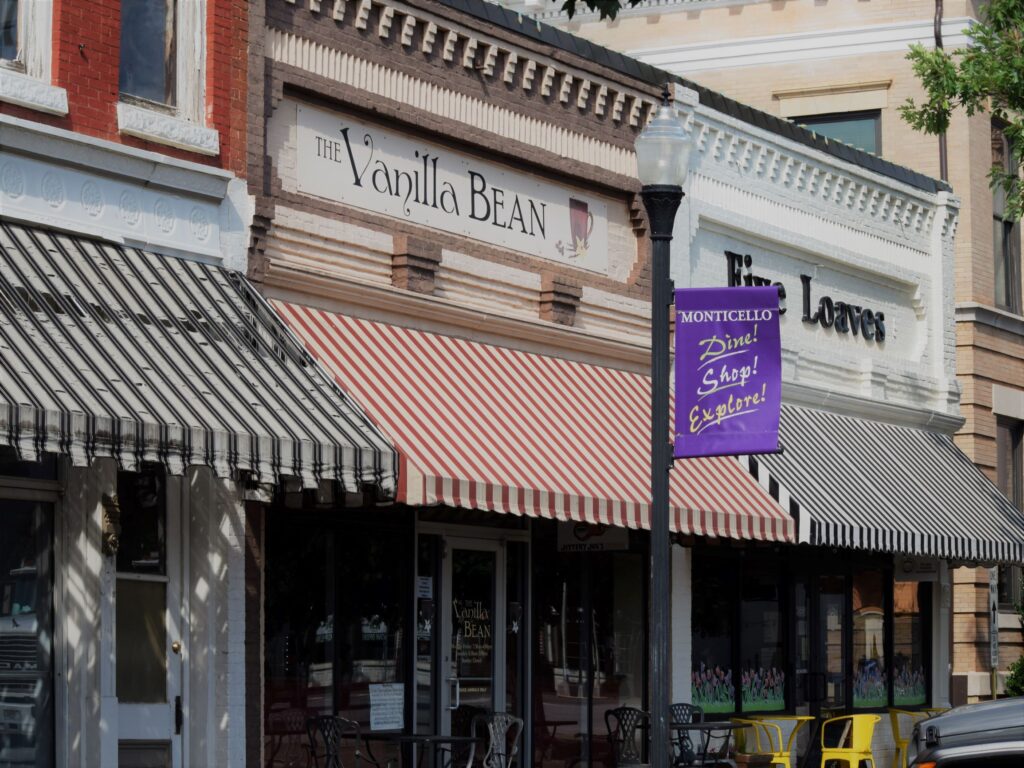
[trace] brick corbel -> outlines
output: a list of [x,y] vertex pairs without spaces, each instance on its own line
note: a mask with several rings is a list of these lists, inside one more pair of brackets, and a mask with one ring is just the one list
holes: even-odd
[[403,234],[397,234],[393,236],[392,283],[396,288],[432,295],[435,289],[435,275],[441,261],[441,245],[432,242]]
[[576,311],[579,306],[582,295],[582,285],[578,282],[550,272],[543,272],[539,306],[539,315],[542,320],[568,326],[574,325]]

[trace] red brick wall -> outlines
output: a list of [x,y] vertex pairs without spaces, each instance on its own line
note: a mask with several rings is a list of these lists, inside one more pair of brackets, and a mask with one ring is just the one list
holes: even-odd
[[[207,0],[207,19],[206,121],[208,126],[218,130],[220,135],[220,156],[212,157],[118,134],[116,107],[118,100],[120,30],[120,0],[54,0],[52,83],[67,90],[69,113],[62,117],[0,102],[0,114],[6,114],[183,159],[224,168],[244,178],[246,169],[246,85],[248,54],[248,3],[244,0]],[[186,49],[179,47],[179,55],[190,55]]]

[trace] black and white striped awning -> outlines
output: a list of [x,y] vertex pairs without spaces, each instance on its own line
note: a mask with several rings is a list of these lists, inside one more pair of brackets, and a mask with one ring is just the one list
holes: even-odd
[[95,457],[114,457],[124,469],[134,469],[142,462],[160,462],[176,475],[191,465],[208,465],[225,478],[241,472],[264,484],[291,476],[310,488],[322,480],[335,480],[353,492],[371,484],[389,496],[395,488],[396,456],[388,441],[313,363],[269,307],[240,274],[213,266],[0,220],[0,442],[14,447],[24,459],[36,459],[41,452],[69,454],[76,465],[86,465]]
[[783,405],[780,430],[783,453],[745,458],[752,472],[769,492],[796,517],[799,542],[971,561],[1024,562],[1024,514],[1011,503],[946,435],[800,407]]

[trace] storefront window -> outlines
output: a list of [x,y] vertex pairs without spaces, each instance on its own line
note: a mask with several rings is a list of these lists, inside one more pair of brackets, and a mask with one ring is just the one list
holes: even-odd
[[53,766],[52,593],[51,555],[52,547],[52,510],[49,505],[23,501],[0,501],[0,656],[0,766]]
[[692,701],[703,708],[706,714],[735,712],[736,694],[732,664],[732,651],[735,634],[734,607],[736,603],[738,561],[715,556],[696,548],[693,562],[693,644]]
[[786,677],[783,647],[781,592],[782,581],[778,563],[752,563],[746,557],[742,573],[740,641],[742,672],[742,711],[780,711],[786,708]]
[[923,582],[904,582],[896,581],[894,585],[893,612],[893,632],[894,636],[893,653],[893,702],[896,707],[921,706],[927,704],[927,684],[925,654],[925,624],[922,607],[929,602],[930,585]]
[[556,531],[560,524],[535,524],[532,562],[534,602],[533,723],[534,765],[555,768],[577,764],[612,766],[604,715],[607,710],[621,706],[644,708],[646,625],[644,556],[629,543],[636,536],[624,531],[616,551],[560,551]]
[[883,575],[881,571],[862,571],[854,574],[852,594],[853,612],[853,656],[854,664],[853,707],[858,708],[881,708],[888,706],[888,685],[885,652],[885,603],[883,591]]
[[334,510],[306,515],[291,509],[272,509],[268,514],[266,582],[266,726],[268,764],[300,758],[305,745],[305,719],[311,715],[336,714],[358,722],[368,731],[371,725],[371,698],[382,692],[372,686],[383,683],[404,683],[402,630],[411,580],[412,540],[411,515],[400,521],[395,513],[382,510]]

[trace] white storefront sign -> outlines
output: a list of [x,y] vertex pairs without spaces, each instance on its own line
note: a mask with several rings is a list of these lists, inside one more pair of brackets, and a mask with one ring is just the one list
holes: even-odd
[[297,183],[298,191],[502,247],[597,272],[605,272],[608,265],[608,216],[606,204],[591,196],[448,149],[342,115],[299,105],[297,116]]

